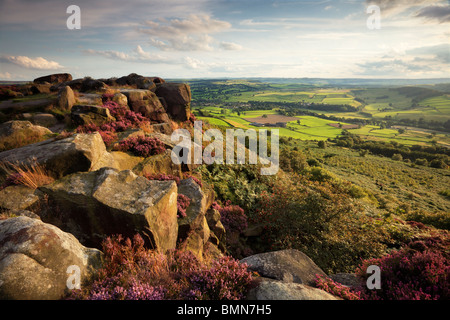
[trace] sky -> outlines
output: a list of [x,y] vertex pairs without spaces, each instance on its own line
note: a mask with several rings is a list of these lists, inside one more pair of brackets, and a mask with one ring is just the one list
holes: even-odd
[[[270,0],[69,0],[0,0],[0,80],[30,80],[47,74],[69,72],[74,79],[89,76],[96,78],[118,77],[132,73],[169,79],[274,77],[295,78],[397,78],[407,79],[430,78],[448,78],[450,74],[450,0]],[[78,21],[73,10],[66,10],[71,5],[79,6],[80,13]],[[80,29],[69,29],[75,22],[79,22]]]

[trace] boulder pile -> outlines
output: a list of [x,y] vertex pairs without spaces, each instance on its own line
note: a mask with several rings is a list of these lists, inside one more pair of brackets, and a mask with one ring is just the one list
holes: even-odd
[[[182,166],[171,161],[171,150],[174,146],[170,136],[174,128],[189,124],[191,93],[189,85],[181,83],[169,83],[158,77],[146,77],[134,74],[118,78],[102,79],[83,78],[73,80],[71,74],[54,74],[35,79],[33,83],[18,87],[8,96],[47,94],[45,106],[33,104],[33,98],[18,105],[8,99],[0,104],[3,122],[0,126],[0,173],[0,299],[61,299],[68,291],[68,272],[74,268],[82,279],[88,279],[102,264],[102,242],[108,237],[120,234],[131,239],[136,234],[141,234],[147,248],[162,252],[181,248],[191,251],[199,260],[225,255],[226,231],[220,220],[220,213],[212,207],[215,197],[212,187],[191,177],[196,166]],[[312,274],[324,274],[310,259],[300,252],[288,251],[248,257],[242,260],[262,276],[249,295],[255,299],[332,299],[332,296],[312,287]],[[110,125],[117,120],[103,104],[106,99],[147,120],[151,128],[133,128],[114,133],[116,140],[114,144],[107,146],[101,131],[79,132],[76,127]],[[147,141],[161,141],[163,151],[149,156],[136,155],[122,148],[122,143],[132,138]],[[34,187],[25,180],[42,179],[42,174],[52,178],[45,183]],[[41,141],[29,144],[18,138],[23,136],[32,133]],[[179,211],[178,200],[179,196],[190,201],[182,215]],[[166,179],[153,178],[162,174]],[[34,171],[25,171],[31,168],[40,168]],[[30,122],[39,120],[40,125]]]

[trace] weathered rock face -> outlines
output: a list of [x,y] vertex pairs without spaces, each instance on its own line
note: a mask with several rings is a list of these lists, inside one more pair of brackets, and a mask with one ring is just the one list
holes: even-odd
[[75,98],[73,90],[68,86],[64,86],[59,90],[58,95],[58,105],[60,109],[64,110],[68,110],[70,111],[72,107],[75,103]]
[[160,133],[168,135],[171,135],[173,132],[174,131],[170,123],[165,122],[167,123],[160,123],[154,124],[152,125],[154,132]]
[[0,299],[29,300],[61,299],[67,291],[67,284],[69,275],[67,271],[69,266],[77,266],[80,271],[80,283],[88,279],[94,270],[101,266],[101,258],[102,254],[99,250],[84,247],[73,235],[64,232],[52,225],[47,224],[37,219],[21,216],[0,221]]
[[29,210],[38,206],[41,199],[43,195],[39,190],[35,190],[22,185],[14,185],[0,190],[0,208],[8,210]]
[[[150,174],[163,173],[173,175],[178,177],[182,177],[182,167],[178,164],[174,164],[171,158],[171,150],[166,150],[164,153],[143,159],[141,162],[135,164],[132,169],[136,174],[141,175]],[[121,163],[116,160],[118,165]]]
[[120,93],[115,93],[112,99],[113,102],[115,102],[120,105],[124,106],[128,106],[128,101],[127,97],[123,94],[119,92]]
[[[187,196],[191,201],[189,206],[186,210],[186,217],[178,219],[178,222],[180,230],[180,237],[187,236],[187,235],[192,229],[204,228],[205,216],[207,210],[211,205],[214,200],[214,190],[205,184],[203,189],[191,178],[181,180],[178,186],[178,193]],[[207,222],[205,226],[209,228]]]
[[106,90],[107,89],[107,85],[103,82],[99,80],[93,79],[89,77],[85,77],[87,78],[84,78],[79,89],[79,91],[84,92],[96,91],[95,92]]
[[0,138],[6,138],[11,136],[16,135],[22,134],[26,136],[32,135],[41,136],[52,133],[50,130],[42,126],[34,125],[29,121],[11,120],[0,125]]
[[48,84],[35,84],[30,87],[31,93],[33,94],[50,93],[51,84],[47,83]]
[[155,92],[157,96],[163,99],[165,105],[164,106],[167,112],[174,120],[179,121],[186,121],[190,116],[190,109],[191,93],[190,86],[186,84],[182,83],[163,83],[158,85]]
[[113,165],[113,157],[107,152],[103,141],[99,133],[97,132],[90,134],[77,134],[62,140],[49,140],[6,151],[0,153],[0,161],[7,163],[21,163],[29,166],[36,163],[44,166],[56,178],[72,173],[82,171],[92,171],[102,167]]
[[207,211],[205,216],[210,230],[212,232],[210,240],[213,244],[217,245],[220,249],[225,250],[226,236],[226,231],[220,219],[220,215],[219,211],[211,207]]
[[305,285],[296,283],[279,281],[265,278],[257,279],[257,284],[254,284],[254,288],[250,289],[247,296],[247,300],[341,300],[336,297],[322,290]]
[[72,122],[76,125],[80,125],[91,124],[100,125],[108,123],[116,120],[110,113],[109,109],[103,107],[91,105],[74,105],[71,110],[71,118]]
[[32,81],[35,83],[60,83],[68,81],[72,81],[72,75],[67,73],[61,73],[57,74],[53,74],[37,78]]
[[258,254],[247,257],[241,260],[241,262],[247,263],[250,270],[258,272],[261,276],[284,281],[287,282],[294,282],[311,286],[315,285],[316,274],[325,276],[326,274],[306,255],[298,250],[291,249],[287,250],[283,250]]
[[120,92],[127,97],[129,107],[132,111],[140,113],[144,116],[154,121],[161,122],[168,122],[169,120],[168,116],[165,110],[158,97],[153,92],[149,90],[137,89],[125,89]]
[[124,76],[119,78],[114,81],[116,85],[125,85],[134,86],[138,89],[143,89],[150,90],[154,91],[156,87],[155,82],[152,81],[152,78],[145,77],[137,74],[136,73],[132,73],[127,76]]
[[47,113],[36,113],[32,118],[32,122],[36,125],[37,125],[45,127],[51,127],[57,124],[58,121],[54,115]]
[[[72,174],[52,184],[40,188],[40,190],[49,195],[50,207],[57,208],[49,210],[49,214],[41,214],[41,219],[52,223],[73,234],[85,245],[99,247],[105,237],[117,234],[132,238],[136,233],[141,233],[146,241],[147,246],[164,251],[175,248],[178,233],[177,216],[177,190],[176,183],[172,181],[150,181],[142,177],[137,176],[129,170],[121,171],[110,168],[103,168],[94,172]],[[60,215],[54,215],[59,211]]]
[[51,87],[52,92],[53,91],[58,91],[62,88],[66,86],[69,86],[72,90],[76,90],[80,92],[102,91],[106,90],[108,86],[102,81],[88,77],[84,77],[86,78],[82,78],[73,80],[64,81],[60,83],[58,83]]
[[180,242],[184,240],[187,251],[189,250],[200,259],[202,258],[204,252],[205,246],[210,239],[211,233],[206,217],[206,212],[214,200],[214,192],[212,188],[205,184],[201,187],[191,178],[181,180],[178,186],[178,193],[182,194],[190,199],[190,204],[186,209],[186,217],[178,218],[179,232],[178,237]]

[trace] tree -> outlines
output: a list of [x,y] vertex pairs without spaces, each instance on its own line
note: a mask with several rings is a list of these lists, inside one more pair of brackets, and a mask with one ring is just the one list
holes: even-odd
[[325,149],[327,145],[326,146],[326,141],[322,140],[318,142],[318,147],[322,149]]

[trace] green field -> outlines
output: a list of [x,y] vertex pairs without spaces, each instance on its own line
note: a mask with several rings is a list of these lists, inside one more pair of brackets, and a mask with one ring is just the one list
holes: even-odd
[[[322,140],[339,136],[342,132],[341,128],[332,127],[328,123],[339,123],[346,124],[346,120],[359,119],[373,122],[358,129],[350,129],[351,133],[357,134],[371,140],[384,140],[393,141],[407,145],[436,143],[442,145],[450,146],[450,135],[443,132],[417,128],[418,121],[433,121],[443,123],[450,120],[450,94],[435,90],[435,86],[374,87],[350,88],[329,86],[325,87],[295,83],[267,83],[250,80],[233,80],[211,81],[203,80],[193,84],[193,109],[197,111],[201,109],[200,119],[208,122],[213,125],[228,128],[233,127],[246,129],[255,128],[245,119],[260,117],[266,115],[277,114],[280,109],[291,108],[296,108],[317,114],[308,116],[296,115],[300,120],[300,125],[295,121],[288,122],[286,128],[279,128],[280,135],[305,140]],[[400,133],[397,126],[380,129],[379,121],[388,121],[391,119],[397,121],[416,121],[405,124],[398,123],[409,128],[404,132]],[[354,111],[347,109],[332,108],[337,105],[349,105],[359,109]],[[245,107],[253,104],[264,106],[262,109]],[[339,121],[324,119],[324,117],[337,117]],[[321,107],[317,110],[311,104],[317,104]]]

